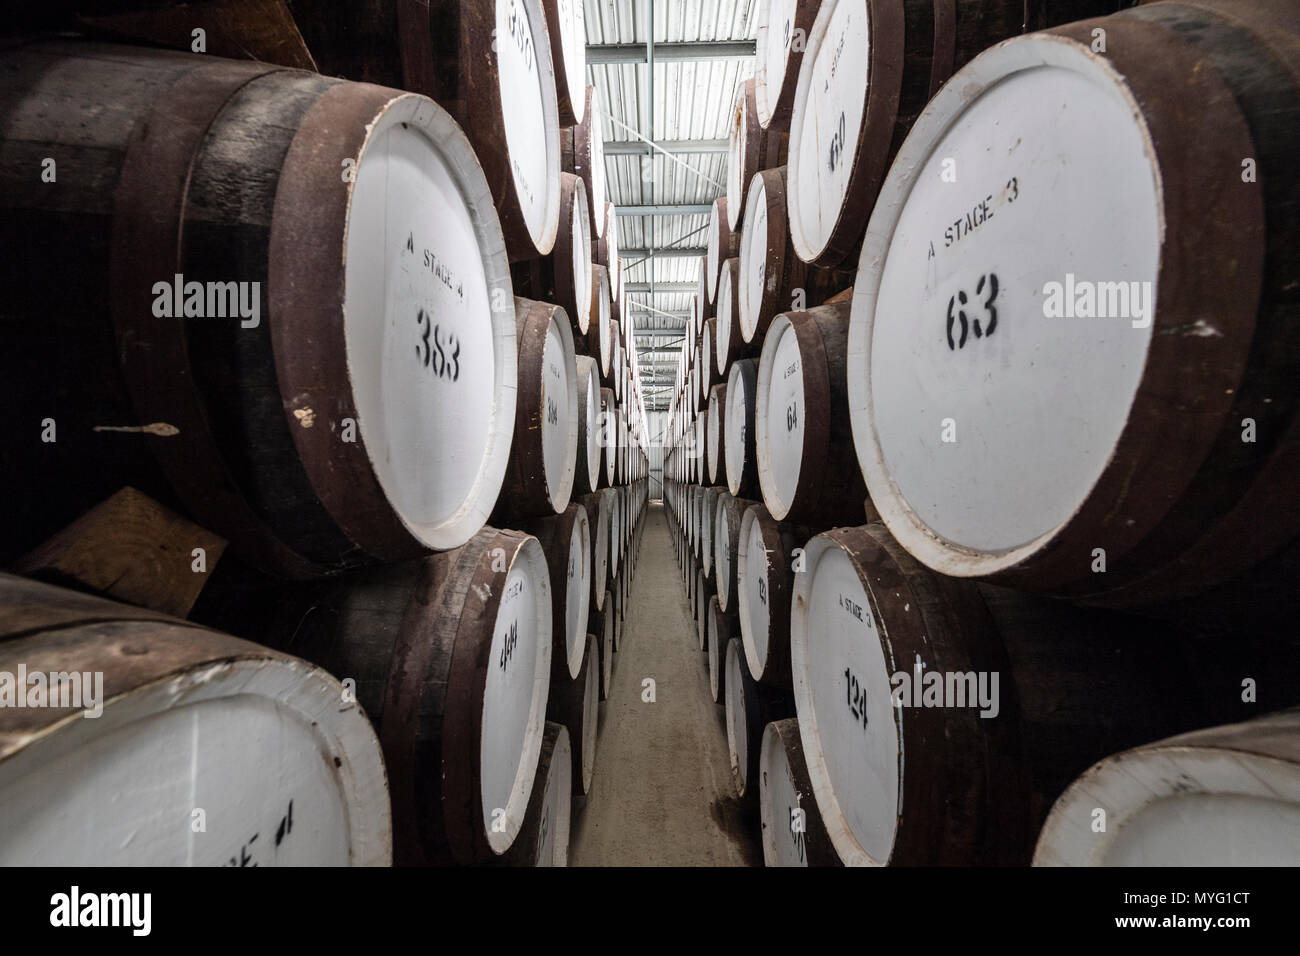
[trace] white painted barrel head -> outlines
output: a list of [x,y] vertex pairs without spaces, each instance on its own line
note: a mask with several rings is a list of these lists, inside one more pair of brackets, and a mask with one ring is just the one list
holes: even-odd
[[708,603],[710,596],[706,579],[702,568],[697,567],[695,592],[696,598],[696,620],[699,650],[706,650],[709,642],[709,620]]
[[[716,298],[721,261],[730,255],[730,250],[721,248],[720,243],[724,236],[724,231],[729,228],[725,211],[725,200],[714,200],[710,212],[710,220],[707,232],[706,260],[705,269],[707,301],[712,304]],[[699,324],[703,325],[704,313],[701,309]]]
[[[590,295],[590,305],[587,313],[577,318],[578,330],[581,335],[587,336],[594,321],[599,328],[601,309],[608,311],[608,271],[602,266],[593,262],[592,267],[592,285]],[[599,360],[599,355],[593,355],[593,359]]]
[[808,37],[798,76],[789,140],[787,202],[792,246],[803,261],[814,261],[823,255],[841,216],[858,147],[868,88],[869,37],[867,5],[863,0],[823,0]]
[[747,778],[749,770],[747,765],[749,748],[746,700],[742,670],[744,653],[739,640],[733,638],[728,641],[725,653],[725,681],[727,689],[725,704],[725,718],[730,766],[734,791],[739,796],[744,796],[748,791],[749,782]]
[[588,183],[591,205],[597,238],[603,238],[611,225],[607,215],[602,215],[602,211],[610,208],[607,198],[605,161],[603,154],[603,141],[604,117],[600,102],[599,94],[595,86],[589,85],[586,123],[589,129],[588,139],[590,179]]
[[551,584],[543,550],[535,537],[526,537],[514,552],[497,612],[483,693],[480,748],[480,780],[484,830],[491,849],[502,855],[515,840],[523,820],[536,773],[549,688],[552,639]]
[[[1133,318],[1048,318],[1050,283],[1087,288],[1137,288],[1153,310],[1163,226],[1160,188],[1141,111],[1110,65],[1082,46],[1046,35],[1032,35],[1001,44],[972,62],[932,101],[904,144],[875,208],[859,267],[848,340],[848,382],[855,446],[873,500],[892,533],[918,560],[948,575],[984,575],[1013,565],[1045,546],[1079,509],[1112,457],[1142,378],[1152,330]],[[958,171],[957,183],[941,182],[948,159]]]
[[606,598],[610,608],[609,612],[603,615],[600,651],[600,678],[602,691],[600,696],[602,700],[608,698],[612,681],[614,656],[621,606],[621,580]]
[[730,605],[730,582],[732,571],[729,547],[728,510],[726,506],[728,496],[719,493],[716,499],[714,510],[713,555],[714,574],[720,608],[727,609]]
[[[1040,834],[1033,860],[1033,866],[1233,867],[1238,866],[1296,867],[1300,862],[1300,715],[1294,708],[1243,723],[1194,731],[1105,758],[1083,774],[1057,799]],[[1105,832],[1096,832],[1097,808],[1106,810]]]
[[589,520],[595,520],[597,530],[592,558],[593,587],[592,600],[597,610],[604,610],[605,585],[609,576],[608,564],[609,550],[609,505],[603,491],[595,493],[599,495],[600,505],[596,516],[588,515]]
[[584,506],[578,504],[570,538],[566,577],[566,651],[569,676],[574,679],[578,677],[585,647],[589,614],[592,567],[590,519]]
[[535,865],[539,867],[564,867],[568,865],[568,851],[571,823],[572,793],[572,744],[567,728],[562,725],[555,724],[547,726],[555,728],[555,739],[552,747],[539,828],[538,851]]
[[731,494],[737,495],[740,491],[746,465],[746,448],[749,426],[748,404],[753,400],[741,363],[736,363],[732,368],[728,378],[727,389],[725,440],[725,459],[728,487]]
[[[502,233],[485,177],[466,136],[447,114],[424,97],[409,95],[393,100],[375,121],[351,182],[345,255],[344,331],[357,430],[375,474],[397,517],[419,542],[442,551],[463,545],[483,526],[501,488],[512,440],[517,366],[513,296]],[[346,428],[346,421],[332,421],[323,407],[313,416],[299,416],[294,427]]]
[[[64,707],[4,708],[0,715],[0,866],[332,866],[392,864],[390,803],[381,747],[365,714],[334,677],[298,659],[202,629],[164,621],[98,621],[5,640],[0,667],[11,678],[26,668],[18,693],[31,695],[34,675],[70,674]],[[109,615],[133,613],[100,601]],[[197,820],[207,829],[195,834]]]
[[725,410],[725,391],[723,392],[724,400],[721,406],[718,399],[720,389],[716,386],[709,394],[706,441],[706,458],[710,484],[719,484],[719,467],[723,449],[719,431],[724,423],[723,414]]
[[776,520],[783,520],[790,511],[797,491],[803,456],[806,413],[803,360],[796,333],[788,317],[783,314],[775,318],[765,338],[758,371],[755,399],[755,441],[759,480],[765,505]]
[[[594,489],[598,486],[600,480],[601,458],[601,448],[599,442],[599,422],[600,414],[599,391],[599,378],[595,361],[590,356],[575,356],[575,367],[577,379],[579,383],[579,400],[583,403],[582,416],[587,428],[587,433],[581,447],[585,449],[585,462],[578,463],[577,467],[585,467],[588,481],[587,487]],[[585,381],[585,395],[581,386]]]
[[738,609],[742,641],[749,667],[756,680],[762,679],[766,662],[769,658],[771,613],[770,604],[769,560],[760,520],[761,512],[758,506],[750,506],[742,516],[739,534],[736,572]]
[[715,363],[716,376],[726,375],[728,354],[733,344],[732,337],[736,332],[733,321],[736,304],[733,300],[733,291],[736,285],[735,269],[737,262],[734,257],[726,260],[720,265],[720,270],[717,310],[717,320],[715,324],[713,356],[707,358]]
[[611,487],[602,490],[603,504],[607,518],[607,548],[610,553],[610,561],[608,567],[610,581],[617,571],[617,566],[614,560],[614,556],[617,552],[617,545],[619,538],[618,516],[616,504],[617,492]]
[[713,378],[711,367],[714,363],[713,331],[718,323],[706,321],[703,330],[701,338],[701,346],[699,358],[701,371],[701,389],[702,399],[707,403],[710,384]]
[[[585,186],[579,184],[573,195],[570,230],[572,246],[573,278],[576,297],[576,314],[573,318],[579,321],[581,327],[589,316],[592,296],[592,281],[593,265],[591,251],[591,222],[588,210]],[[577,4],[577,0],[564,0]]]
[[701,522],[702,526],[701,541],[701,562],[707,576],[712,577],[714,564],[714,515],[717,498],[717,494],[711,487],[705,489],[701,504]]
[[706,484],[707,472],[706,462],[707,440],[708,412],[707,406],[698,412],[695,423],[695,430],[692,454],[695,460],[696,474],[702,484]]
[[816,800],[832,844],[845,865],[886,865],[892,852],[901,792],[901,735],[891,699],[891,672],[912,666],[910,661],[891,661],[884,649],[887,636],[882,634],[872,612],[874,601],[849,555],[831,538],[818,534],[805,547],[806,572],[795,575],[791,614],[791,658],[794,690],[802,743]]
[[550,42],[541,0],[495,0],[495,45],[501,106],[514,189],[528,232],[538,252],[544,255],[552,252],[559,226],[561,162],[557,95]]
[[[761,126],[766,129],[771,122],[782,90],[781,85],[785,76],[794,28],[798,0],[759,0],[757,16],[757,35],[755,69],[755,101],[757,117]],[[746,209],[752,209],[746,201]]]
[[[581,783],[583,795],[590,791],[594,773],[598,727],[600,675],[600,653],[594,637],[589,636],[587,647],[587,663],[583,693],[581,771]],[[607,608],[612,607],[612,600],[607,593],[605,603]]]
[[795,824],[797,809],[806,812],[785,745],[774,724],[770,723],[765,727],[760,747],[759,765],[761,840],[765,865],[769,867],[802,867],[809,866],[806,849],[806,831],[801,831]]
[[751,180],[745,206],[747,213],[742,229],[739,255],[740,271],[737,282],[739,332],[746,343],[752,342],[757,329],[761,311],[768,258],[768,208],[765,182],[761,174],[756,174]]
[[616,208],[613,202],[605,200],[603,210],[604,227],[600,237],[606,244],[608,251],[608,267],[611,279],[610,286],[611,303],[619,300],[623,292],[622,264],[619,252]]
[[735,232],[746,198],[744,192],[748,185],[743,179],[746,165],[747,135],[747,83],[738,84],[730,115],[728,139],[726,194],[727,227]]
[[[614,372],[614,347],[611,308],[611,302],[608,296],[604,296],[600,304],[598,315],[599,324],[598,329],[598,343],[599,359],[602,376],[607,379],[611,378]],[[607,284],[605,288],[607,293],[609,288]]]
[[552,51],[555,56],[563,59],[568,101],[571,105],[575,122],[581,124],[586,114],[586,56],[585,3],[581,0],[556,0],[560,25],[560,51]]
[[551,313],[543,349],[541,407],[544,411],[542,442],[543,468],[551,505],[556,513],[562,513],[571,498],[576,464],[578,425],[576,370],[573,339],[567,315],[558,306]]

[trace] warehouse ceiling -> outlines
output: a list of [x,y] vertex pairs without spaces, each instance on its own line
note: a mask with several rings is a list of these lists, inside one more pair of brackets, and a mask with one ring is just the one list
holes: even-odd
[[690,301],[699,272],[712,200],[725,193],[728,130],[731,108],[740,85],[753,75],[758,0],[585,0],[588,75],[601,103],[608,197],[618,208],[618,242],[628,294],[628,310],[635,325],[647,411],[667,409]]

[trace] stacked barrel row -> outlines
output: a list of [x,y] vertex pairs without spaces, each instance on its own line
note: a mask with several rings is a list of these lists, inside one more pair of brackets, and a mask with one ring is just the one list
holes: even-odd
[[[296,4],[293,35],[319,69],[217,58],[185,51],[114,45],[64,34],[8,42],[0,59],[3,329],[8,338],[0,396],[15,426],[0,452],[5,517],[0,562],[34,576],[138,603],[129,607],[15,576],[0,577],[0,740],[0,861],[54,864],[565,863],[571,801],[591,786],[598,712],[622,633],[646,498],[648,440],[630,323],[623,329],[614,209],[604,196],[600,109],[586,83],[582,4],[501,0],[484,4],[434,3],[414,18],[399,4]],[[95,840],[67,838],[62,821],[72,814],[94,823]],[[160,602],[152,581],[188,580]],[[68,721],[98,701],[100,721]]]
[[1300,181],[1289,157],[1300,116],[1300,19],[1293,4],[1173,0],[1115,12],[1124,3],[959,3],[940,21],[931,3],[760,3],[757,78],[737,106],[728,194],[718,201],[670,414],[664,490],[714,697],[725,707],[736,794],[754,806],[768,864],[1294,864],[1300,860],[1300,722],[1294,710],[1300,649],[1292,627],[1300,511],[1286,490],[1295,484],[1296,350],[1287,323],[1298,282]]

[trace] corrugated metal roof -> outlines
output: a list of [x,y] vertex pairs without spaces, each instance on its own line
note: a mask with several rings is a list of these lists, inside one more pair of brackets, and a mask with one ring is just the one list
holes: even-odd
[[[605,141],[640,143],[637,134],[657,142],[727,138],[731,108],[740,85],[753,75],[753,57],[725,59],[655,61],[651,94],[651,72],[646,62],[588,64],[589,82],[596,86],[605,114],[600,121]],[[725,192],[727,154],[718,152],[652,153],[648,145],[642,155],[606,155],[607,196],[616,206],[706,204]],[[653,0],[654,43],[681,43],[756,39],[757,0]],[[646,44],[652,0],[585,0],[585,21],[588,45]],[[673,245],[692,247],[704,246],[708,217],[699,215],[618,216],[619,249],[657,249]],[[681,283],[698,281],[699,259],[681,256],[643,261],[625,258],[625,282]],[[642,349],[680,349],[681,321],[629,308],[634,328],[662,330],[665,334],[636,340]],[[657,291],[653,293],[628,293],[629,302],[649,305],[663,312],[690,312],[690,294]],[[671,368],[669,355],[642,355],[643,380],[657,367]]]

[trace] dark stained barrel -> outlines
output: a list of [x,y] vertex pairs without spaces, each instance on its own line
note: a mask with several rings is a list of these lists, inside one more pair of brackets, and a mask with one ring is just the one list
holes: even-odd
[[[392,857],[392,827],[383,753],[368,716],[346,684],[298,658],[164,615],[0,573],[0,672],[5,676],[0,713],[0,861],[4,866],[388,866]],[[201,822],[208,829],[195,841],[192,829]]]
[[[486,179],[469,141],[447,114],[424,97],[261,64],[69,41],[12,46],[0,61],[0,110],[4,123],[0,233],[1,327],[8,342],[0,399],[23,427],[0,451],[0,484],[8,510],[3,548],[23,552],[127,484],[229,539],[240,556],[275,575],[301,577],[463,545],[482,526],[502,483],[514,413],[514,320],[497,301],[512,302],[504,245]],[[42,169],[42,157],[57,157],[64,172],[50,188],[31,188],[29,172]],[[37,376],[29,360],[39,354],[61,357]]]

